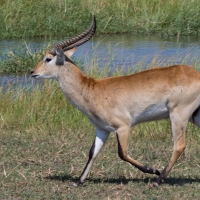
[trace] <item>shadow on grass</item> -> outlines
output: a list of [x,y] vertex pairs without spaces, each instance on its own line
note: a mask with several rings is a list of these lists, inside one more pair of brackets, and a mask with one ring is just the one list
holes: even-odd
[[[129,179],[128,179],[124,177],[119,177],[121,178],[111,178],[107,179],[93,178],[88,178],[87,177],[86,182],[90,182],[95,184],[99,183],[103,183],[120,184],[127,184],[130,182],[142,182],[147,184],[149,183],[153,183],[156,179],[155,177],[153,178]],[[198,178],[174,178],[168,177],[163,184],[173,185],[177,185],[182,186],[186,184],[199,183],[200,183],[200,179]],[[64,181],[77,182],[78,180],[78,178],[70,175],[66,175],[62,176],[49,176],[44,178],[47,179],[59,181],[66,182]]]

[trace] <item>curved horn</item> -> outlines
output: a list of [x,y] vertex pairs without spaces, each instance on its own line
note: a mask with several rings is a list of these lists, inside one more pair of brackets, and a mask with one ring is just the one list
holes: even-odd
[[96,26],[94,26],[90,33],[88,35],[74,43],[70,45],[63,48],[64,51],[69,50],[75,47],[77,47],[81,45],[90,40],[95,33],[96,29]]
[[81,45],[88,41],[95,33],[96,29],[96,20],[94,14],[92,17],[92,22],[89,28],[81,34],[77,36],[66,41],[60,43],[53,47],[50,51],[50,52],[52,55],[56,55],[56,49],[59,48],[60,48],[65,51]]

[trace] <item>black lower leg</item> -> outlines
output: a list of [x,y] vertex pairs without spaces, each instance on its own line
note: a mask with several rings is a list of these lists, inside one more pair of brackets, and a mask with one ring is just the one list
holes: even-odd
[[79,180],[75,183],[72,185],[76,187],[77,186],[81,184],[83,184],[83,180],[82,182],[81,179],[85,172],[88,166],[91,161],[92,157],[93,158],[95,146],[95,140],[91,148],[89,153],[89,157],[86,165],[80,177],[79,176]]
[[159,176],[160,174],[160,173],[157,169],[145,166],[141,166],[143,167],[136,167],[142,171],[142,172],[151,174],[155,174]]
[[154,174],[158,175],[159,177],[160,173],[157,169],[156,169],[145,166],[140,165],[136,164],[135,164],[131,162],[127,159],[127,155],[124,155],[124,153],[121,146],[118,136],[117,134],[118,148],[118,154],[121,159],[127,162],[128,162],[140,170],[145,173]]

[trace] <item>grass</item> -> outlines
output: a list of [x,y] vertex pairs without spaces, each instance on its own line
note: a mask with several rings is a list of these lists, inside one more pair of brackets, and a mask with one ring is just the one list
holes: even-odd
[[[24,125],[27,129],[31,129],[34,127],[47,129],[55,128],[59,128],[65,126],[69,128],[76,128],[76,121],[82,120],[82,125],[87,127],[84,122],[82,113],[78,111],[74,110],[71,104],[68,103],[60,90],[59,86],[54,82],[50,82],[42,81],[40,85],[37,85],[33,90],[30,85],[25,88],[17,88],[16,89],[14,85],[10,85],[6,92],[2,91],[0,97],[0,108],[2,123],[1,122],[2,127],[8,128],[21,129]],[[41,86],[42,83],[45,86]],[[81,123],[79,127],[81,129]]]
[[[21,128],[1,129],[0,142],[1,161],[0,186],[0,198],[3,199],[188,199],[198,199],[199,195],[200,169],[200,154],[198,150],[200,142],[199,131],[196,127],[190,126],[187,136],[188,145],[186,150],[173,169],[164,184],[157,188],[152,188],[148,185],[155,180],[155,176],[144,174],[128,164],[119,159],[117,153],[117,141],[114,133],[112,133],[104,148],[95,162],[85,184],[77,188],[72,188],[72,183],[77,180],[82,171],[87,160],[88,152],[94,138],[93,128],[73,130],[65,126],[57,128],[36,127],[31,129]],[[162,170],[171,154],[172,148],[171,134],[169,122],[163,121],[137,126],[131,133],[129,149],[130,155],[146,165],[157,167]],[[81,118],[76,124],[82,124]]]
[[[0,140],[0,199],[94,199],[188,199],[198,199],[200,186],[200,154],[199,150],[200,138],[199,129],[189,124],[187,132],[187,149],[176,164],[170,173],[164,184],[157,188],[151,188],[150,184],[157,178],[153,175],[144,174],[138,170],[118,158],[117,151],[117,143],[115,133],[111,134],[104,148],[95,162],[85,184],[77,188],[72,188],[72,183],[77,180],[83,169],[87,161],[88,153],[95,136],[94,129],[83,114],[74,108],[65,98],[56,82],[48,80],[43,80],[33,88],[30,84],[21,87],[13,85],[5,85],[1,87],[0,98],[0,125],[1,129]],[[171,129],[169,120],[156,122],[140,124],[131,130],[129,150],[131,156],[142,163],[148,166],[155,167],[162,170],[171,156],[173,144],[171,137]],[[105,77],[109,72],[109,68],[104,68],[100,71],[96,62],[92,60],[93,66],[86,71],[86,73],[95,77]],[[21,63],[24,63],[23,59],[27,59],[27,65],[32,67],[33,61],[28,58],[23,58]],[[38,62],[43,52],[33,55]],[[123,70],[111,72],[116,75],[124,74]],[[141,66],[142,60],[136,67],[137,71],[142,70]],[[130,73],[134,67],[125,73]],[[16,64],[19,58],[15,57]],[[154,59],[152,66],[157,62]],[[198,61],[195,66],[198,68]]]
[[11,0],[0,0],[1,5],[0,10],[1,13],[0,18],[1,22],[0,31],[0,38],[26,38],[44,36],[57,37],[61,38],[62,37],[71,36],[75,34],[80,33],[90,24],[91,18],[91,13],[95,14],[97,18],[97,33],[100,34],[126,33],[131,34],[148,34],[155,33],[165,35],[182,35],[199,34],[200,10],[199,0],[188,1],[184,0],[171,0],[167,1],[161,0],[115,0],[117,1],[109,0],[92,1],[90,0],[49,0],[45,0],[41,1],[37,0],[32,0],[28,1],[24,0],[19,0],[15,1]]
[[0,75],[16,75],[14,76],[20,75],[29,74],[31,70],[38,62],[40,60],[43,58],[45,51],[43,50],[41,50],[37,53],[32,53],[31,48],[30,50],[29,46],[26,46],[26,50],[24,50],[24,47],[18,46],[15,50],[5,53],[4,52],[0,54],[1,57],[6,57],[6,59],[0,61]]
[[[200,187],[200,154],[199,150],[200,140],[199,128],[189,124],[187,131],[187,148],[170,173],[164,184],[157,188],[151,188],[150,184],[157,178],[153,175],[145,174],[119,159],[117,153],[117,142],[114,132],[109,138],[104,148],[95,162],[85,184],[77,188],[72,188],[72,183],[78,179],[87,161],[88,153],[95,136],[94,129],[83,114],[70,105],[63,95],[56,82],[47,80],[32,88],[28,83],[25,88],[9,84],[0,88],[0,125],[1,129],[0,140],[0,199],[10,199],[14,200],[29,199],[134,199],[198,199]],[[103,0],[96,2],[88,0],[79,1],[75,0],[51,1],[0,0],[1,5],[0,9],[1,15],[0,38],[25,38],[39,36],[62,37],[70,36],[82,32],[90,22],[90,13],[94,13],[98,21],[97,34],[117,33],[142,34],[156,33],[166,35],[180,35],[199,34],[199,12],[200,6],[197,0],[190,1],[174,0],[167,1],[157,0],[114,1],[108,0]],[[171,129],[170,124],[168,120],[141,124],[132,129],[130,139],[129,151],[131,156],[146,165],[162,170],[171,156],[173,144],[171,137]],[[34,55],[27,46],[26,52],[15,53],[11,52],[7,54],[8,60],[0,63],[0,75],[13,74],[17,75],[26,74],[42,59],[45,51],[41,51]],[[145,63],[145,58],[125,72],[121,69],[111,72],[107,66],[100,70],[95,57],[91,61],[91,68],[86,68],[86,73],[95,77],[104,77],[108,75],[120,75],[142,70]],[[152,62],[151,67],[162,65],[162,61],[155,57]],[[199,58],[194,58],[191,62],[194,67],[199,69]],[[188,62],[188,55],[183,59],[183,64]],[[81,61],[77,60],[77,64],[81,67]],[[170,58],[167,65],[174,61]]]

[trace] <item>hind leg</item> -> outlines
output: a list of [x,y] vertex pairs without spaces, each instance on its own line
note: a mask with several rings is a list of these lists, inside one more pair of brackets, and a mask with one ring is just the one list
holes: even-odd
[[127,150],[128,152],[128,148],[129,134],[130,130],[129,126],[123,126],[118,129],[116,133],[117,134],[118,146],[118,153],[120,158],[125,161],[130,163],[130,164],[134,166],[140,170],[145,173],[156,174],[156,175],[160,175],[160,172],[156,169],[149,167],[143,165],[129,156]]
[[159,177],[157,179],[155,184],[154,182],[154,186],[157,186],[164,181],[164,180],[167,176],[174,165],[175,163],[183,152],[186,146],[186,142],[185,137],[186,127],[188,122],[187,118],[183,119],[185,117],[181,117],[185,115],[182,115],[178,112],[173,112],[170,117],[172,129],[172,131],[174,142],[174,146],[172,155],[168,163],[164,169],[161,173]]

